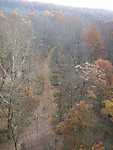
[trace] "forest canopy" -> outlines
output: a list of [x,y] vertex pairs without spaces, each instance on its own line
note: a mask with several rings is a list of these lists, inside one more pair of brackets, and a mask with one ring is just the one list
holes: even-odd
[[8,0],[5,6],[4,1],[0,1],[0,149],[3,150],[59,150],[113,150],[113,12],[110,11],[78,8],[70,8],[44,4],[26,3],[15,1],[10,3]]

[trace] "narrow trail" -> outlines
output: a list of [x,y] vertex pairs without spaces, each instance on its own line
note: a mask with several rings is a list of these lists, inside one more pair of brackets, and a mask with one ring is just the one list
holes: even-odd
[[[49,143],[53,141],[51,140],[54,140],[54,132],[52,128],[51,121],[51,119],[56,110],[56,106],[54,102],[54,96],[55,88],[51,86],[50,80],[49,79],[49,75],[50,71],[49,64],[50,55],[49,54],[45,61],[43,65],[42,72],[44,79],[44,89],[43,94],[37,97],[37,100],[40,102],[35,111],[34,109],[34,118],[35,118],[29,126],[28,128],[27,126],[21,138],[21,143],[26,143],[27,146],[29,150],[44,150],[44,143],[42,142],[45,142],[45,146],[48,145],[48,141],[50,146],[51,144]],[[48,149],[49,150],[51,150],[49,146]]]
[[[54,98],[54,95],[53,97],[54,91],[54,90],[51,85],[49,78],[49,72],[50,72],[48,64],[48,58],[47,58],[44,64],[43,70],[44,80],[44,91],[42,96],[40,100],[40,103],[38,111],[39,117],[39,136],[42,136],[40,135],[44,136],[45,132],[47,134],[53,133],[53,131],[51,125],[50,120],[52,116],[55,111],[56,107],[54,101],[53,102]],[[42,128],[42,132],[41,130]]]

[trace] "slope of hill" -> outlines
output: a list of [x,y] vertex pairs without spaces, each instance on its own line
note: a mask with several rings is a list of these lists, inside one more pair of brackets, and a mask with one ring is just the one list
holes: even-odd
[[18,0],[0,0],[0,81],[0,123],[3,124],[2,114],[5,113],[7,128],[5,133],[6,141],[2,142],[2,134],[4,130],[0,133],[0,149],[10,150],[10,149],[14,144],[15,150],[41,150],[78,150],[82,149],[87,150],[98,150],[106,148],[112,150],[113,144],[113,110],[112,112],[113,89],[113,12],[109,11],[83,8],[77,8],[58,6],[50,4],[45,4],[33,2],[26,3],[26,2]]
[[15,9],[16,9],[20,12],[26,14],[30,11],[35,10],[33,11],[39,12],[46,11],[44,10],[53,11],[61,11],[65,14],[63,15],[68,15],[72,16],[76,14],[76,15],[87,18],[87,17],[90,18],[97,20],[104,21],[106,22],[111,20],[112,18],[113,20],[113,12],[111,11],[95,9],[81,8],[67,7],[59,6],[51,4],[44,4],[36,2],[26,2],[19,0],[1,0],[0,3],[0,8],[6,11],[6,12],[10,12]]

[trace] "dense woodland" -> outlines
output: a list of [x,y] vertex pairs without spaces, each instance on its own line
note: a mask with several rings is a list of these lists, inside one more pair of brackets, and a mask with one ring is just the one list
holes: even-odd
[[83,8],[72,8],[36,3],[27,3],[24,1],[15,1],[1,0],[0,3],[0,150],[113,150],[113,12],[109,11]]

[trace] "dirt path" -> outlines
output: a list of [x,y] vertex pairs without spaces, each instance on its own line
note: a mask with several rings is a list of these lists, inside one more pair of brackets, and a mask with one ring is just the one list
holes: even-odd
[[40,105],[38,110],[39,118],[39,136],[42,136],[40,135],[44,136],[44,134],[48,134],[53,133],[53,131],[51,125],[50,120],[52,116],[55,111],[56,106],[55,106],[53,94],[54,94],[54,90],[51,86],[49,78],[49,73],[50,71],[48,65],[48,59],[47,59],[44,64],[43,70],[44,80],[45,80],[44,83],[44,91],[40,101]]
[[26,143],[27,147],[26,149],[33,150],[44,150],[44,146],[45,146],[49,145],[48,150],[51,150],[50,147],[51,144],[54,136],[54,133],[52,128],[51,121],[52,116],[54,113],[56,109],[56,106],[54,102],[54,97],[53,95],[55,90],[51,85],[49,78],[50,69],[49,66],[49,62],[50,56],[48,56],[45,61],[43,67],[42,71],[44,79],[44,90],[42,95],[38,97],[37,98],[38,101],[40,101],[39,106],[36,107],[38,108],[34,111],[34,115],[33,117],[34,119],[29,127],[26,128],[21,138],[21,142],[19,143]]

